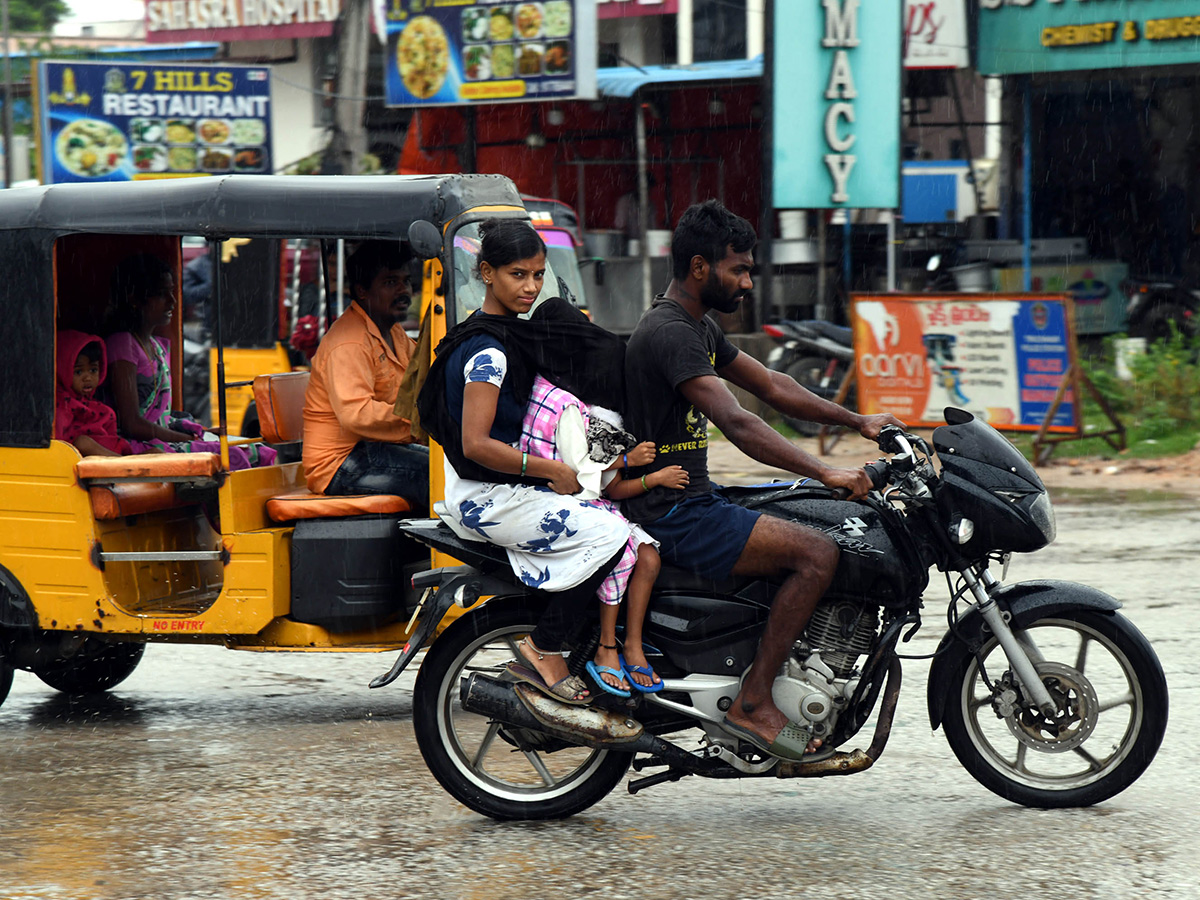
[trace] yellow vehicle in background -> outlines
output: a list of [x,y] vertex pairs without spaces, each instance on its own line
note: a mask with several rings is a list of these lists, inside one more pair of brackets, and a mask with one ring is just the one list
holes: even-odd
[[[15,669],[27,670],[60,691],[87,692],[110,689],[134,671],[148,642],[204,643],[255,651],[383,651],[403,648],[407,661],[429,637],[442,611],[421,616],[412,578],[430,567],[429,551],[401,535],[396,523],[410,514],[407,502],[395,496],[321,497],[306,491],[299,456],[302,405],[308,374],[301,371],[231,378],[221,323],[231,314],[220,276],[214,282],[216,424],[222,452],[83,458],[72,444],[54,439],[56,333],[60,328],[100,333],[113,266],[130,255],[151,252],[173,265],[180,284],[183,236],[202,235],[213,257],[229,239],[324,241],[378,239],[409,241],[425,259],[421,286],[434,348],[449,326],[481,304],[483,287],[473,276],[479,221],[493,217],[528,218],[512,182],[494,175],[311,177],[232,175],[200,179],[41,186],[0,192],[0,305],[9,339],[0,364],[0,699],[7,695]],[[278,464],[230,472],[227,448],[245,439],[229,437],[229,391],[244,388],[254,393],[263,436],[280,451]],[[173,397],[181,397],[182,323],[177,315],[169,327]],[[442,497],[442,455],[433,448],[431,496]],[[484,585],[474,584],[457,593],[460,601],[478,596]]]

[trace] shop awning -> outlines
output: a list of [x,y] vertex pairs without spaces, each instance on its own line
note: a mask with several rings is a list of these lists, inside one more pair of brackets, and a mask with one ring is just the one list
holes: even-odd
[[640,89],[648,86],[697,82],[719,82],[758,79],[763,76],[763,56],[750,59],[729,60],[698,63],[686,66],[673,65],[627,66],[601,68],[597,70],[597,86],[600,97],[630,98]]

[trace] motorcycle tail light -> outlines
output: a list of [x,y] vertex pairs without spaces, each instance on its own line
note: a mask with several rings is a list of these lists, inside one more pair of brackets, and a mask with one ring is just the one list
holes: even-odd
[[763,331],[773,338],[780,339],[784,337],[783,331],[776,326],[768,324],[762,326]]

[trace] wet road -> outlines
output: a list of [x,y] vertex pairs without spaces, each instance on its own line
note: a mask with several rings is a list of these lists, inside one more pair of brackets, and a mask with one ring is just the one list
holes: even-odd
[[[437,788],[416,751],[411,724],[411,674],[383,691],[368,691],[366,683],[390,664],[390,655],[266,655],[199,647],[151,646],[139,671],[104,700],[73,703],[22,672],[0,714],[0,898],[85,898],[537,898],[555,895],[602,898],[837,898],[1200,897],[1196,820],[1200,601],[1192,553],[1200,519],[1194,500],[1125,505],[1068,502],[1059,506],[1059,541],[1046,551],[1014,561],[1009,580],[1048,577],[1085,581],[1115,594],[1158,650],[1171,687],[1172,718],[1158,760],[1134,787],[1096,808],[1056,812],[1025,810],[994,796],[969,777],[927,722],[924,701],[925,661],[905,663],[906,682],[889,748],[875,769],[849,778],[716,782],[691,778],[631,797],[621,789],[575,819],[551,824],[497,824],[464,810]],[[931,650],[942,630],[945,588],[935,581],[927,593],[927,629],[910,645],[914,654]]]

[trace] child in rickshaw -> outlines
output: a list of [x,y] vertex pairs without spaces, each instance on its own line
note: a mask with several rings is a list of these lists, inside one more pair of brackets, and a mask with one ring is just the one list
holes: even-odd
[[[522,428],[520,449],[541,458],[564,461],[575,471],[582,490],[575,497],[601,506],[620,518],[621,514],[615,501],[641,494],[658,485],[681,490],[688,482],[687,472],[680,466],[670,466],[638,479],[625,479],[621,471],[650,464],[657,453],[652,442],[639,442],[625,431],[618,413],[598,406],[588,407],[573,395],[537,375],[534,382]],[[631,533],[623,555],[596,592],[601,601],[599,645],[595,657],[585,668],[602,689],[617,696],[630,697],[630,689],[649,694],[662,690],[662,682],[646,659],[642,631],[650,594],[661,567],[656,541],[637,525],[630,524]],[[615,630],[622,596],[626,601],[624,653],[619,653]]]
[[95,398],[97,390],[104,381],[107,367],[105,345],[99,337],[74,330],[61,330],[57,337],[56,371],[57,379],[54,437],[71,443],[85,456],[116,456],[131,453],[133,448],[118,434],[116,415],[112,408]]
[[[113,273],[111,283],[112,301],[110,331],[106,346],[112,376],[109,390],[121,435],[126,437],[134,453],[188,452],[219,452],[219,441],[185,413],[172,411],[169,341],[154,333],[171,322],[175,309],[174,274],[165,262],[151,254],[138,254],[119,263]],[[277,451],[257,444],[229,447],[230,468],[235,470],[274,463]]]

